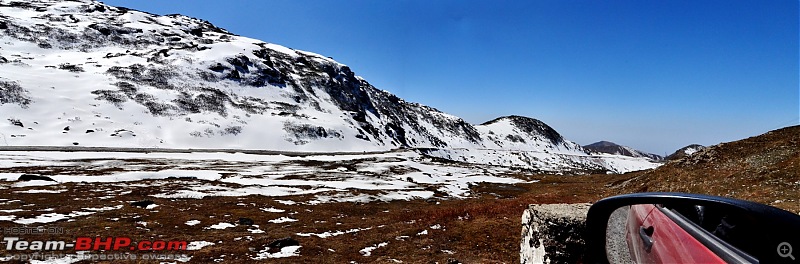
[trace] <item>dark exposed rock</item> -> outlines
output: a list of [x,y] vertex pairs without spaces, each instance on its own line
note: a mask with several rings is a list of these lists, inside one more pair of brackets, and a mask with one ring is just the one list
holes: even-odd
[[28,91],[22,88],[17,82],[9,81],[5,81],[0,78],[0,104],[12,103],[17,104],[25,108],[29,105],[31,101],[28,96]]
[[41,181],[51,181],[55,182],[56,181],[51,178],[46,176],[37,175],[33,174],[22,174],[18,179],[18,181],[32,181],[36,180]]
[[238,221],[239,225],[246,225],[251,226],[249,225],[254,225],[254,221],[252,219],[248,218],[247,218],[241,217],[243,218],[239,218]]
[[300,244],[299,242],[294,239],[290,237],[286,237],[286,238],[279,239],[272,242],[266,246],[272,249],[280,249],[284,247],[291,246],[299,246]]
[[65,131],[70,131],[70,126],[67,126],[62,129]]
[[142,201],[138,201],[130,203],[130,205],[136,207],[145,208],[153,204],[155,204],[153,201],[149,200],[140,200]]
[[67,70],[71,72],[82,72],[84,71],[82,67],[80,66],[67,63],[62,63],[64,64],[59,64],[58,68],[63,70]]
[[19,119],[15,119],[11,118],[7,120],[11,123],[11,124],[15,126],[24,127],[24,125]]
[[209,71],[210,70],[217,72],[222,72],[228,69],[229,68],[224,66],[220,63],[217,63],[216,65],[209,67]]
[[96,30],[102,34],[107,36],[110,35],[120,35],[138,33],[142,33],[142,29],[135,28],[121,27],[112,25],[100,24],[92,24],[87,27]]
[[203,29],[201,28],[194,28],[189,31],[190,34],[199,37],[203,37]]

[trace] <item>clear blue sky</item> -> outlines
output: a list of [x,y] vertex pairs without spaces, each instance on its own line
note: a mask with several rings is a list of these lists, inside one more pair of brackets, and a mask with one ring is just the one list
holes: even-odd
[[329,56],[347,65],[378,88],[387,90],[407,100],[422,103],[461,117],[472,123],[480,123],[502,115],[524,115],[542,120],[571,140],[584,145],[602,140],[607,140],[662,155],[692,143],[709,145],[746,138],[778,128],[800,123],[800,60],[798,0],[745,1],[731,0],[623,0],[605,1],[541,0],[521,1],[405,0],[387,1],[365,0],[351,1],[305,0],[247,1],[135,1],[109,0],[104,3],[160,14],[178,13],[207,20],[236,34]]

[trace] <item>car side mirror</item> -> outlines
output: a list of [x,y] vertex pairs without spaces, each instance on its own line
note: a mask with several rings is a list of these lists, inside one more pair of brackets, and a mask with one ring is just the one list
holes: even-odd
[[777,208],[753,202],[714,196],[679,193],[638,193],[612,197],[601,200],[590,207],[587,217],[586,236],[587,246],[586,259],[588,263],[800,263],[792,246],[800,246],[800,216]]

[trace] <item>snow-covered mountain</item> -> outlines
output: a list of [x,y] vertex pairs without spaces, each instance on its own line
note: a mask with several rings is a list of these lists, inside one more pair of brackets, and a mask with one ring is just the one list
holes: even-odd
[[[20,146],[92,146],[182,148],[232,148],[313,151],[353,151],[386,150],[404,147],[429,149],[429,155],[448,157],[458,150],[479,153],[466,155],[463,159],[479,163],[498,155],[483,153],[489,150],[529,153],[518,159],[501,158],[509,165],[541,169],[569,167],[618,172],[657,166],[643,159],[636,160],[614,155],[593,155],[574,143],[564,139],[554,130],[538,120],[515,116],[501,118],[476,126],[430,107],[406,101],[388,92],[375,88],[345,65],[324,56],[235,35],[204,20],[178,15],[161,16],[86,0],[65,1],[41,0],[23,2],[0,0],[0,115],[8,122],[0,122],[1,145]],[[621,161],[632,166],[614,166]]]
[[592,151],[611,154],[628,156],[633,157],[641,157],[650,159],[654,161],[660,161],[664,159],[662,156],[642,151],[626,146],[619,145],[615,143],[607,141],[601,141],[583,146],[583,148]]

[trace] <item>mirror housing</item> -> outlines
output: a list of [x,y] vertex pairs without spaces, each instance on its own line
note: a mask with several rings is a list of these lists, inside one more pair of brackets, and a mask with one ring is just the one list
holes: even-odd
[[[637,193],[611,197],[600,200],[590,207],[586,221],[586,262],[591,263],[610,263],[606,251],[606,231],[609,220],[613,212],[622,207],[645,204],[662,205],[674,207],[702,206],[746,216],[749,223],[756,223],[756,226],[747,226],[754,229],[752,233],[752,248],[749,253],[760,263],[800,263],[800,259],[791,254],[791,246],[800,247],[800,215],[795,214],[781,209],[753,202],[735,199],[705,195],[680,193]],[[789,255],[785,250],[788,243]],[[783,255],[780,251],[783,246]]]

